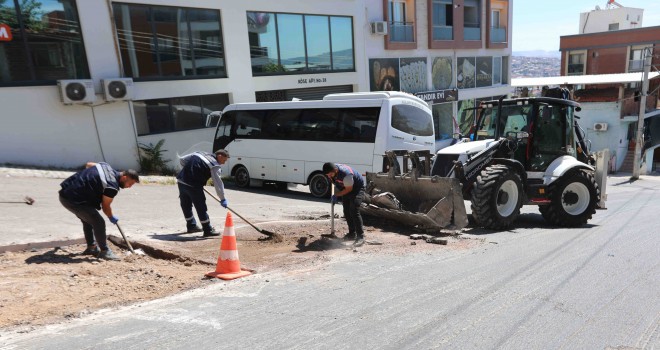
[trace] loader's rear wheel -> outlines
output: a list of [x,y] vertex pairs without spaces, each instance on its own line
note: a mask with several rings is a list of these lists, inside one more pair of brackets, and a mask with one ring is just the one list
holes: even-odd
[[578,227],[586,224],[595,212],[600,195],[600,191],[596,183],[592,172],[584,170],[579,170],[566,174],[549,186],[549,196],[551,203],[543,206],[539,206],[539,210],[546,221],[556,226],[569,227]]
[[522,189],[520,176],[512,169],[504,165],[493,165],[483,169],[474,184],[471,197],[473,218],[478,225],[491,229],[503,229],[507,228],[515,221],[519,214],[522,203]]

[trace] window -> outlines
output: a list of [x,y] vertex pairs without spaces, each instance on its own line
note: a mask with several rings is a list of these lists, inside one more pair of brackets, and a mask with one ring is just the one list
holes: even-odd
[[493,85],[498,85],[502,83],[502,72],[503,68],[502,63],[502,57],[493,57]]
[[196,77],[226,77],[223,46],[219,10],[214,10],[113,3],[113,10],[124,73],[126,77],[143,78]]
[[432,40],[453,40],[453,7],[452,0],[433,0],[432,5],[433,36]]
[[435,132],[435,140],[444,140],[452,138],[454,129],[453,114],[453,103],[442,103],[440,104],[435,104],[432,109],[433,113],[434,124]]
[[203,128],[208,127],[215,127],[217,123],[217,116],[213,118],[207,118],[211,112],[222,110],[229,103],[228,94],[217,94],[215,95],[193,96],[164,99],[159,99],[139,101],[134,101],[133,106],[138,136]]
[[464,40],[481,40],[481,31],[480,20],[481,16],[480,5],[480,0],[465,0],[464,5]]
[[567,70],[568,75],[580,75],[584,74],[585,53],[569,53],[568,65]]
[[628,68],[628,72],[638,72],[643,70],[644,66],[643,49],[639,48],[631,48]]
[[0,22],[10,29],[11,41],[0,41],[0,85],[33,82],[51,83],[60,79],[85,79],[90,77],[80,28],[75,0],[40,0],[39,2],[27,1],[0,1]]
[[608,31],[615,31],[619,29],[619,23],[613,23],[608,25]]
[[299,72],[317,72],[354,71],[352,18],[348,17],[275,13],[248,12],[247,16],[249,41],[253,75],[266,75],[283,74]]
[[417,136],[429,136],[433,135],[433,121],[426,112],[416,107],[402,104],[403,105],[394,105],[392,108],[392,115],[391,126],[396,129],[409,134]]
[[502,9],[492,9],[491,14],[490,41],[493,43],[507,43],[506,22],[506,18],[503,16],[504,14]]
[[389,29],[388,35],[391,42],[414,42],[414,23],[412,20],[408,20],[407,5],[404,0],[390,0],[388,7]]

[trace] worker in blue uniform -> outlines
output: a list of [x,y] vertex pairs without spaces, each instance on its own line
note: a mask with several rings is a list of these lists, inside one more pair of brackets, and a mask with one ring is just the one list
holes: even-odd
[[108,164],[104,162],[97,163],[88,162],[85,169],[67,178],[60,184],[59,199],[62,205],[77,216],[82,221],[87,247],[82,254],[87,255],[93,255],[106,260],[120,260],[107,246],[105,221],[98,211],[102,210],[112,224],[117,224],[119,218],[114,215],[111,205],[115,196],[119,193],[120,189],[132,187],[135,183],[139,183],[139,176],[137,172],[131,169],[120,172],[115,170]]
[[[221,167],[229,158],[229,153],[222,149],[217,151],[213,154],[205,152],[196,152],[183,156],[180,160],[182,167],[181,171],[177,174],[177,182],[179,191],[180,205],[186,222],[187,232],[190,233],[203,232],[204,237],[220,236],[211,225],[207,212],[206,199],[203,188],[212,177],[215,189],[223,207],[227,209],[228,203],[224,193],[224,185],[221,178],[222,171]],[[193,212],[193,205],[197,213],[197,215],[202,227],[197,226]]]
[[344,236],[344,240],[355,240],[353,245],[359,246],[364,244],[364,238],[363,223],[360,211],[360,206],[365,196],[365,180],[359,172],[347,165],[328,162],[323,165],[322,171],[330,180],[336,189],[335,193],[331,199],[333,205],[340,197],[342,202],[344,215],[348,224],[349,232]]

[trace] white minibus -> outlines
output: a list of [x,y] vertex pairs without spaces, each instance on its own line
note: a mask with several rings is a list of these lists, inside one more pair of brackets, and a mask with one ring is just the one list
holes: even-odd
[[385,152],[392,150],[427,150],[433,154],[435,146],[432,112],[424,101],[410,94],[399,92],[369,92],[332,94],[325,96],[323,100],[249,103],[230,104],[222,111],[214,139],[213,150],[225,149],[231,154],[226,166],[239,188],[271,182],[284,188],[289,183],[309,185],[311,193],[317,197],[329,196],[329,183],[321,170],[325,162],[347,164],[361,173],[385,171],[388,163],[385,159]]

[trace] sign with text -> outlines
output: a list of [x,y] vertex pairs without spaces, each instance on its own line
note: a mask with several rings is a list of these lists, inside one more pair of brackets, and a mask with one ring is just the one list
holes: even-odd
[[458,100],[458,91],[454,89],[449,89],[445,90],[442,90],[423,92],[413,94],[428,103],[435,104],[450,102]]
[[8,25],[4,24],[0,24],[0,42],[4,41],[7,42],[12,40],[12,34],[11,29]]
[[300,78],[298,78],[297,83],[298,81],[298,85],[305,85],[319,83],[326,83],[328,82],[326,77],[319,76],[313,75],[309,75],[308,77]]

